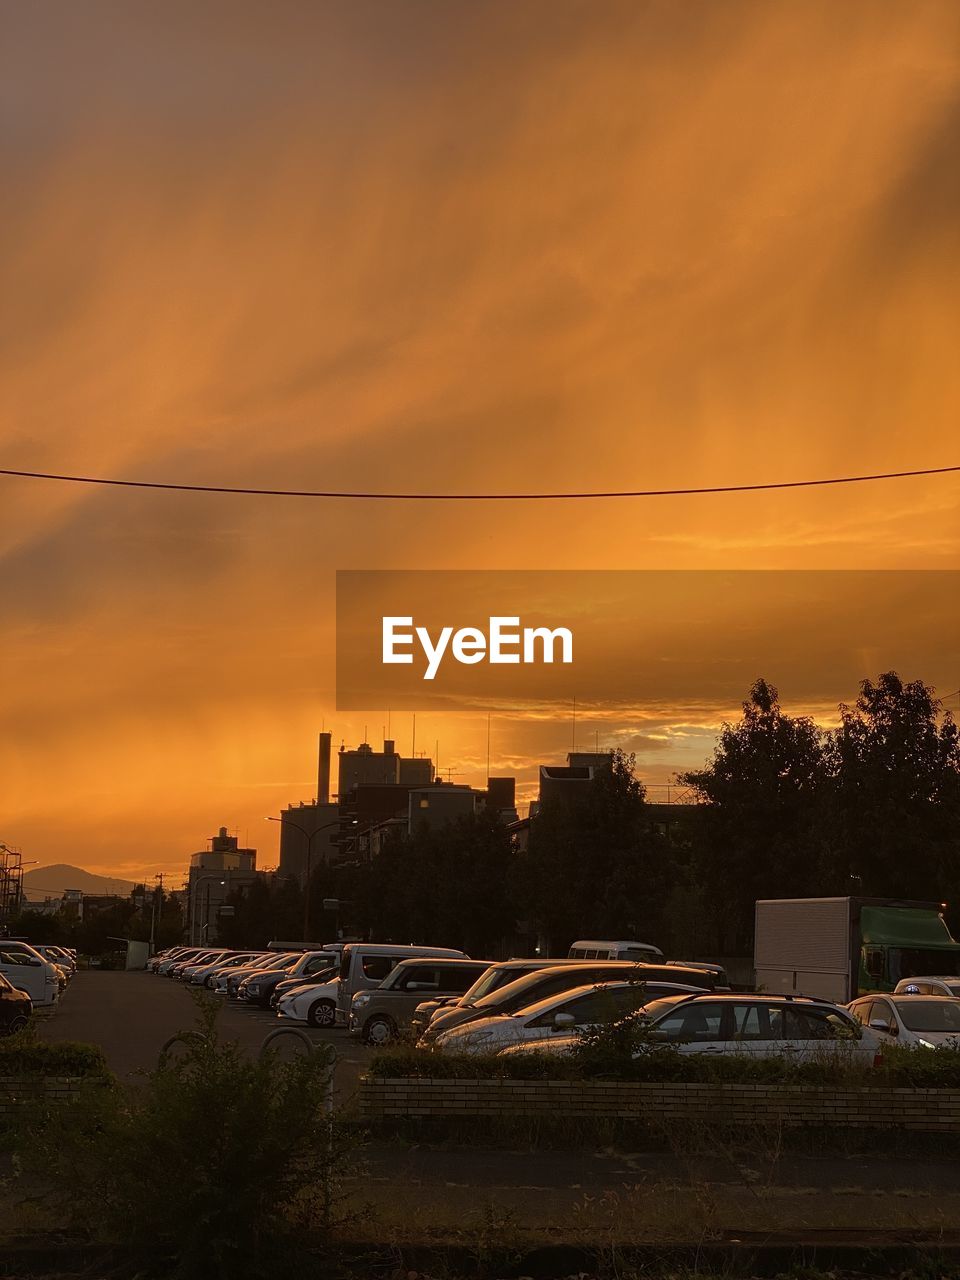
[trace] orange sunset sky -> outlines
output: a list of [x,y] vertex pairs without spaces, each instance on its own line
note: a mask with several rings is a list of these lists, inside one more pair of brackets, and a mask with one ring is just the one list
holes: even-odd
[[[957,464],[960,396],[960,7],[952,0],[588,0],[396,0],[60,2],[26,5],[2,4],[0,467],[193,483],[303,488],[545,490],[723,485]],[[313,794],[315,734],[324,723],[338,741],[379,740],[387,713],[334,710],[334,571],[339,568],[960,568],[960,476],[811,490],[634,501],[479,506],[360,504],[109,490],[0,477],[0,838],[41,863],[68,862],[130,878],[177,872],[221,823],[276,865],[276,830],[261,819]],[[652,784],[705,757],[736,700],[636,707],[625,681],[622,706],[580,710],[579,743],[627,746]],[[493,772],[516,772],[528,796],[537,759],[561,759],[572,741],[568,716],[535,714],[518,702],[493,716]],[[486,717],[424,712],[416,739],[461,781],[483,783]],[[852,687],[801,698],[780,681],[785,706],[829,718]],[[836,637],[871,676],[873,655],[853,633]],[[402,751],[411,745],[408,714],[391,722]]]

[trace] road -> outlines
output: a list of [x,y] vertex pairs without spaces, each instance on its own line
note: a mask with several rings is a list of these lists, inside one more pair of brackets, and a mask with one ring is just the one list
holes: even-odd
[[[759,1147],[748,1153],[710,1142],[701,1150],[635,1150],[616,1143],[598,1150],[550,1150],[519,1143],[510,1150],[493,1145],[369,1140],[363,1148],[358,1175],[348,1181],[373,1239],[400,1241],[449,1230],[458,1241],[466,1230],[499,1235],[509,1227],[553,1238],[559,1225],[586,1238],[678,1238],[735,1227],[766,1232],[903,1228],[927,1230],[960,1220],[960,1165],[948,1157],[904,1159],[892,1137],[889,1154],[811,1156]],[[141,972],[82,971],[71,984],[57,1010],[37,1020],[41,1036],[52,1041],[76,1040],[101,1045],[111,1069],[125,1081],[154,1066],[161,1046],[171,1036],[194,1025],[195,1012],[188,990],[180,983]],[[278,1021],[273,1014],[223,1000],[219,1032],[254,1055]],[[338,1101],[348,1103],[370,1051],[341,1031],[308,1030],[311,1042],[331,1044],[338,1056],[336,1083]]]
[[[196,1025],[196,1012],[189,990],[181,983],[141,971],[126,972],[81,970],[70,984],[55,1012],[40,1022],[40,1034],[49,1041],[77,1041],[96,1044],[103,1048],[109,1067],[121,1079],[133,1079],[138,1073],[155,1067],[160,1049],[169,1038]],[[274,1013],[222,999],[218,1028],[223,1039],[235,1041],[252,1054],[257,1054],[267,1034],[283,1025]],[[302,1028],[313,1043],[331,1043],[337,1055],[335,1086],[341,1102],[349,1099],[371,1051],[343,1031]]]

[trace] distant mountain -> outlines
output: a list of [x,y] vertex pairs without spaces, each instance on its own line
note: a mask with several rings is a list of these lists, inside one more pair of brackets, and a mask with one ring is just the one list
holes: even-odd
[[24,872],[23,879],[24,894],[29,900],[40,901],[48,897],[59,897],[67,889],[79,889],[85,894],[96,895],[116,894],[126,896],[134,889],[135,883],[127,880],[98,875],[68,864],[53,865],[33,868]]

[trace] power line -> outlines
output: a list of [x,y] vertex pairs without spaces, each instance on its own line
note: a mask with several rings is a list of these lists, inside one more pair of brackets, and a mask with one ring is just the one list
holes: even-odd
[[788,481],[664,489],[596,491],[491,493],[441,492],[390,492],[299,490],[207,485],[83,476],[8,469],[0,469],[0,476],[92,485],[184,492],[249,496],[382,501],[430,501],[453,502],[494,501],[504,502],[641,498],[737,493],[862,483],[960,472],[959,465],[882,473]]

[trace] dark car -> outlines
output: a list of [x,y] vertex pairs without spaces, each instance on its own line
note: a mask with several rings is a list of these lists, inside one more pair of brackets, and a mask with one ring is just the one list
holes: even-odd
[[438,1009],[421,1036],[420,1043],[431,1044],[439,1033],[491,1015],[513,1013],[557,993],[590,983],[629,979],[675,983],[712,992],[716,984],[712,973],[698,969],[688,969],[677,965],[636,963],[632,961],[575,961],[551,966],[526,975],[496,989],[470,1005],[456,1005]]
[[27,993],[16,988],[4,977],[0,974],[0,1034],[12,1034],[25,1028],[29,1023],[32,1013],[32,1001]]

